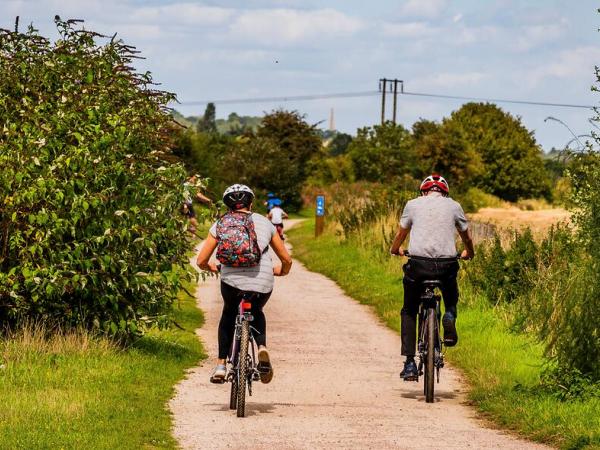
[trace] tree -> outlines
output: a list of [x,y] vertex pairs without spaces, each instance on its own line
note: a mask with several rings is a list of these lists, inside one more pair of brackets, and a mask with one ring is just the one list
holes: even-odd
[[484,169],[481,159],[471,146],[456,138],[455,129],[432,121],[421,119],[413,124],[412,132],[415,144],[415,150],[421,172],[420,178],[432,173],[439,173],[447,179],[451,186],[459,188],[468,186],[470,181]]
[[346,153],[348,147],[352,141],[352,136],[348,134],[344,133],[336,133],[332,140],[330,142],[328,146],[329,154],[331,156],[338,156]]
[[537,144],[532,132],[528,131],[522,124],[520,118],[516,118],[491,103],[467,103],[451,114],[450,118],[444,119],[441,129],[442,136],[437,164],[449,165],[448,170],[456,170],[450,166],[459,162],[457,176],[463,184],[471,183],[485,191],[509,201],[515,201],[520,198],[537,197],[550,197],[551,188],[549,178],[544,166],[541,149]]
[[[314,125],[309,125],[297,111],[276,110],[264,116],[256,134],[258,138],[269,141],[277,149],[269,165],[269,173],[260,184],[282,196],[292,207],[299,207],[301,203],[300,193],[302,185],[308,176],[307,163],[313,156],[318,154],[321,148],[321,140]],[[256,165],[252,161],[252,166]]]
[[82,325],[114,334],[136,333],[148,325],[166,322],[170,309],[183,280],[192,276],[182,267],[187,267],[187,244],[181,236],[184,226],[183,218],[176,213],[181,203],[184,171],[181,165],[172,164],[171,142],[172,120],[167,107],[174,95],[154,89],[150,73],[138,73],[131,67],[136,51],[118,39],[107,39],[103,45],[97,44],[98,34],[76,27],[75,21],[63,21],[56,17],[60,39],[54,43],[38,34],[32,27],[25,33],[0,30],[0,166],[0,318],[4,324],[18,324],[20,320],[45,320],[65,326]]
[[205,108],[205,112],[202,118],[200,118],[197,124],[197,132],[203,132],[214,133],[217,131],[216,122],[216,109],[214,103],[209,102]]
[[372,127],[365,127],[358,130],[357,135],[349,145],[347,153],[353,161],[356,178],[371,181],[384,181],[388,182],[398,179],[406,174],[414,176],[419,173],[412,136],[402,125],[396,125],[387,121],[384,125],[376,125]]

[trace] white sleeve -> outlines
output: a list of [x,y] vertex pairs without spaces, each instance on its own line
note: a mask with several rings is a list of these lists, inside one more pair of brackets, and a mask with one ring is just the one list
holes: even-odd
[[455,219],[455,224],[457,229],[462,232],[466,231],[468,228],[468,221],[463,210],[462,206],[458,203],[456,204]]
[[404,209],[400,219],[400,224],[401,228],[406,229],[410,229],[412,225],[412,217],[410,205],[410,202],[407,202]]

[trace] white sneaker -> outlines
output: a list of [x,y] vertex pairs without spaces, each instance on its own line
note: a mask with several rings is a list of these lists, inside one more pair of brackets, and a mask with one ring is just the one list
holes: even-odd
[[210,378],[210,382],[213,383],[220,384],[224,383],[226,374],[226,369],[225,365],[221,364],[218,364],[213,371],[213,372]]
[[273,369],[271,365],[268,351],[266,347],[261,346],[258,351],[258,370],[260,374],[260,378],[262,383],[268,383],[272,380],[273,376]]

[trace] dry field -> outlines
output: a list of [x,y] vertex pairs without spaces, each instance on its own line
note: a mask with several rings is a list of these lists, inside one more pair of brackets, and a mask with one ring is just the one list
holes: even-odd
[[472,222],[472,229],[475,242],[479,242],[492,236],[494,231],[498,231],[501,236],[510,230],[520,230],[529,227],[535,236],[539,238],[546,234],[552,225],[560,223],[569,223],[570,219],[571,213],[561,208],[547,209],[528,211],[521,210],[515,207],[510,207],[506,208],[482,208],[476,213],[467,215]]

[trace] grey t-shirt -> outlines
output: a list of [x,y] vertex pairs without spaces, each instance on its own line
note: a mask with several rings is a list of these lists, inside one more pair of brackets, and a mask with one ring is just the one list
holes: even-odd
[[[262,256],[259,265],[252,267],[235,267],[221,266],[221,277],[222,281],[231,286],[241,290],[264,293],[268,293],[272,291],[274,283],[273,266],[269,250],[269,245],[276,230],[268,219],[256,213],[252,213],[252,218],[254,223],[258,244],[261,250],[267,249]],[[210,234],[218,240],[215,222],[209,230]]]
[[400,226],[405,229],[410,229],[409,253],[416,256],[435,258],[453,257],[457,255],[455,242],[457,229],[461,231],[467,231],[468,223],[461,205],[449,197],[445,197],[436,192],[432,192],[428,195],[416,198],[407,202],[400,220]]

